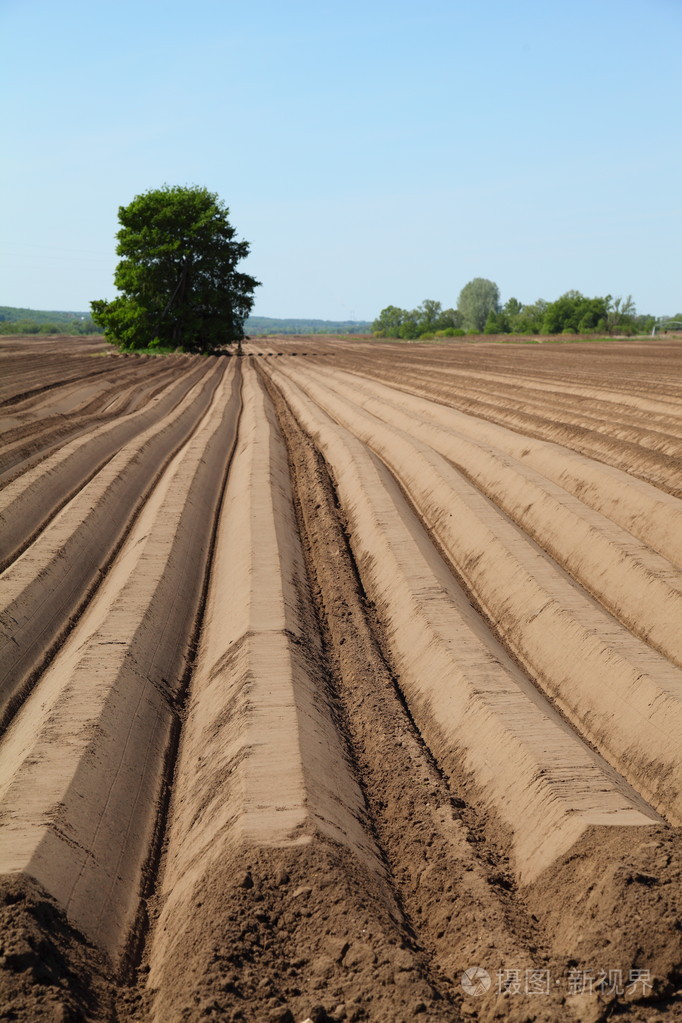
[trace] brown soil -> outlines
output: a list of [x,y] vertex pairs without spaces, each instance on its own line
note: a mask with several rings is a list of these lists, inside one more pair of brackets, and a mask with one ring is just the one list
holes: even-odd
[[121,357],[93,338],[0,341],[0,711],[0,1019],[137,1023],[206,1020],[254,1021],[573,1021],[682,1019],[682,794],[679,734],[682,726],[682,374],[677,340],[530,346],[463,342],[406,345],[313,338],[251,340],[243,358]]

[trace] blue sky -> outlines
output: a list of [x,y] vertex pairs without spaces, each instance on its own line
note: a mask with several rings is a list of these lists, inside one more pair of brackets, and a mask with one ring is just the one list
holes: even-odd
[[0,0],[2,147],[0,166],[0,304],[46,309],[86,309],[92,298],[112,298],[118,209],[142,191],[165,184],[200,184],[217,193],[230,209],[232,223],[253,248],[245,269],[262,281],[253,312],[264,316],[372,319],[388,303],[411,308],[427,297],[455,306],[460,288],[475,275],[492,278],[505,298],[551,300],[572,287],[591,295],[633,295],[640,312],[673,313],[682,310],[680,243],[682,236],[682,0],[517,0],[409,0],[293,0],[91,1]]

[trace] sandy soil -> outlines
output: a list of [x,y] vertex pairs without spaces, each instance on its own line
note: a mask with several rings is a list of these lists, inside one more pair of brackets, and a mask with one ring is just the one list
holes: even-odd
[[94,338],[0,341],[0,1019],[136,1023],[213,1020],[293,1023],[336,1021],[648,1021],[682,1019],[682,344],[674,339],[555,345],[448,342],[437,345],[298,337],[247,342],[244,357],[120,356]]

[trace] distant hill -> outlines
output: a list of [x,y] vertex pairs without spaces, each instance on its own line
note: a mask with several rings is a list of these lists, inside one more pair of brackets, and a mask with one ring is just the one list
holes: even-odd
[[[47,311],[4,306],[0,306],[0,333],[102,333],[102,329],[93,322],[89,312]],[[370,333],[372,324],[367,321],[330,321],[318,319],[280,319],[254,316],[248,318],[245,325],[246,335],[283,334],[335,334]]]
[[48,311],[4,306],[0,306],[0,332],[5,334],[12,333],[41,334],[58,333],[102,333],[101,328],[97,327],[92,320],[89,312],[61,311]]
[[368,321],[330,321],[318,319],[281,319],[251,316],[246,320],[245,331],[247,335],[280,334],[348,334],[357,333],[362,334],[371,332],[372,324]]

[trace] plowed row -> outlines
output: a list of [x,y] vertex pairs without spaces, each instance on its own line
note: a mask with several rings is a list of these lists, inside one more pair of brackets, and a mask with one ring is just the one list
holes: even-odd
[[246,357],[121,357],[94,342],[61,340],[0,345],[0,473],[0,1002],[8,1019],[105,1021],[381,1021],[682,1019],[682,631],[682,375],[676,342],[557,346],[403,345],[306,339],[247,345]]

